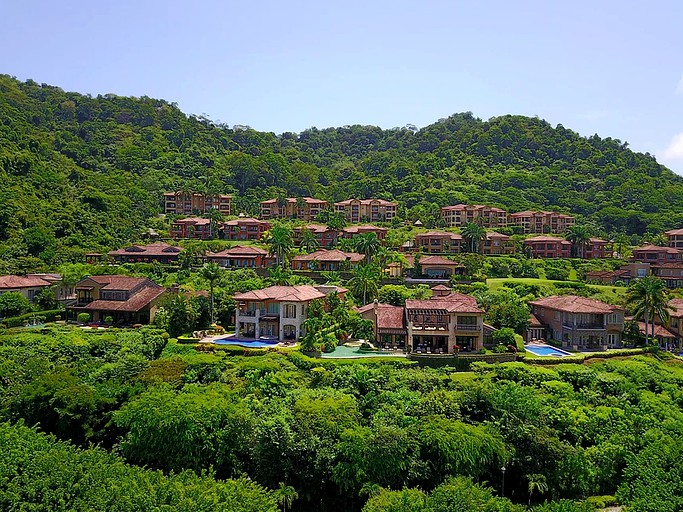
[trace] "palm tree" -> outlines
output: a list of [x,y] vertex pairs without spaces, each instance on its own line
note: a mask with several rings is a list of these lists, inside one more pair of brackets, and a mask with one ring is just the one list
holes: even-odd
[[283,268],[279,266],[276,266],[269,269],[269,279],[273,285],[278,286],[288,286],[292,284],[293,280],[293,276],[291,271]]
[[479,224],[473,222],[469,222],[463,226],[461,233],[463,238],[468,244],[470,252],[480,252],[481,243],[486,239],[486,231],[484,227]]
[[530,507],[532,494],[536,492],[541,495],[548,491],[548,486],[545,475],[540,474],[527,475],[528,481],[529,505]]
[[294,487],[286,485],[282,482],[279,482],[279,488],[275,492],[277,501],[283,506],[283,512],[286,512],[287,508],[291,508],[294,501],[298,498],[298,494],[294,488]]
[[370,263],[372,256],[378,253],[381,248],[381,243],[377,237],[376,233],[365,233],[356,236],[354,239],[354,246],[356,251],[365,255],[366,263]]
[[287,259],[293,248],[292,231],[286,224],[277,224],[264,234],[265,243],[269,245],[269,255],[275,256],[277,265],[284,267],[286,263]]
[[223,214],[217,209],[211,209],[206,212],[204,216],[210,220],[210,226],[209,224],[211,238],[218,238],[218,228],[220,224],[224,219]]
[[347,225],[346,218],[343,213],[335,212],[330,212],[327,217],[326,225],[328,229],[334,232],[334,236],[333,245],[336,245],[339,236],[339,232]]
[[635,318],[643,318],[645,325],[645,344],[649,343],[649,328],[650,318],[652,321],[652,328],[651,333],[654,334],[655,316],[659,315],[663,322],[668,322],[670,307],[668,303],[668,293],[664,281],[657,277],[651,275],[636,280],[630,287],[627,293],[627,303],[631,304],[633,313]]
[[210,304],[211,324],[213,325],[215,322],[214,293],[214,287],[216,283],[221,277],[222,273],[220,268],[217,264],[213,263],[208,263],[200,270],[200,274],[202,278],[206,279],[209,283],[210,291]]
[[367,304],[368,295],[371,299],[377,295],[380,278],[379,271],[373,265],[365,265],[357,268],[354,272],[353,276],[347,283],[352,292],[356,298],[362,298],[362,304]]
[[585,250],[590,241],[591,237],[587,227],[580,225],[572,225],[567,231],[565,238],[572,243],[572,249],[579,258],[583,258],[585,254]]
[[302,239],[299,247],[307,253],[312,253],[319,249],[320,245],[319,241],[316,238],[312,231],[308,229],[304,229]]

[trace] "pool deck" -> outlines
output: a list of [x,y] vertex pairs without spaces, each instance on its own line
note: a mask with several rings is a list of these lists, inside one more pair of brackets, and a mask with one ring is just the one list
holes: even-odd
[[[528,343],[524,345],[526,350],[538,357],[569,357],[574,355],[574,354],[563,349],[558,348],[548,344],[542,343]],[[534,348],[543,349],[551,349],[558,353],[552,354],[545,354],[537,353],[533,351]]]

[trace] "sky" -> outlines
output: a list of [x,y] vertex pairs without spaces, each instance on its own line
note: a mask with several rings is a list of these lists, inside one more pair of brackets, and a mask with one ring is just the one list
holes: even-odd
[[631,149],[656,155],[657,160],[683,176],[683,2],[677,0],[652,1],[574,0],[565,2],[520,0],[329,1],[139,0],[4,0],[0,17],[0,72],[82,93],[146,96],[173,101],[187,114],[205,115],[215,121],[278,133],[355,124],[392,128],[412,124],[420,128],[457,112],[469,111],[483,119],[508,114],[536,116],[587,136],[595,134],[628,142]]

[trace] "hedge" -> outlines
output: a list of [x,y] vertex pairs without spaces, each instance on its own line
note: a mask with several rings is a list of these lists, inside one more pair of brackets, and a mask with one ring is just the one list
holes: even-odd
[[659,349],[655,348],[619,349],[610,350],[603,352],[599,352],[584,354],[577,354],[569,357],[545,358],[536,358],[530,359],[522,355],[518,355],[518,360],[528,364],[539,365],[575,364],[581,364],[586,361],[592,359],[607,359],[611,358],[646,354],[655,352]]
[[0,321],[0,323],[9,328],[16,327],[22,327],[36,316],[43,317],[45,322],[50,322],[55,321],[56,317],[64,314],[64,310],[57,309],[59,310],[51,310],[32,312],[19,316],[6,318]]

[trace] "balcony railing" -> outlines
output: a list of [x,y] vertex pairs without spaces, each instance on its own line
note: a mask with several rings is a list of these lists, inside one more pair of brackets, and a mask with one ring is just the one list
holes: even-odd
[[455,329],[457,331],[467,331],[476,332],[480,331],[482,327],[480,325],[472,324],[456,324]]
[[605,325],[602,323],[579,323],[575,324],[567,323],[563,323],[563,327],[568,329],[583,330],[600,330],[605,329]]

